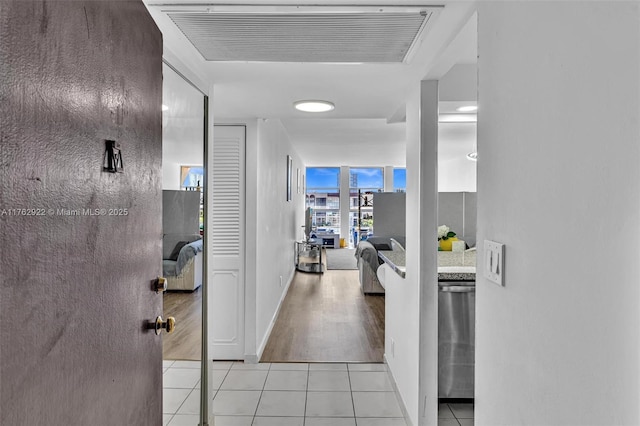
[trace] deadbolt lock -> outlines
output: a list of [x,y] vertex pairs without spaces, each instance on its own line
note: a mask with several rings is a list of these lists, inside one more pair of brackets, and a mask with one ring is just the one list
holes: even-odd
[[156,334],[159,335],[164,328],[167,333],[171,333],[175,330],[176,322],[174,317],[167,317],[166,321],[163,320],[161,316],[158,316],[154,323],[150,324],[149,328],[154,329]]
[[157,277],[153,282],[153,287],[156,293],[166,292],[167,288],[167,282],[166,278],[162,277]]

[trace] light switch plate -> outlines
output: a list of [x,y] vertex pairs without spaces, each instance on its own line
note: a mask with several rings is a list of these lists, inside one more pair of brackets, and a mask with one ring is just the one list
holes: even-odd
[[484,243],[484,259],[483,274],[485,278],[501,286],[504,286],[504,245],[493,241],[485,240]]

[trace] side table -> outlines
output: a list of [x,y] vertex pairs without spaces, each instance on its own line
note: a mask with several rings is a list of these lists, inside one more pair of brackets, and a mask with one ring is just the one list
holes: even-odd
[[320,273],[324,272],[323,258],[322,254],[323,248],[323,243],[320,241],[311,239],[307,241],[296,241],[294,244],[294,261],[297,270],[305,272]]

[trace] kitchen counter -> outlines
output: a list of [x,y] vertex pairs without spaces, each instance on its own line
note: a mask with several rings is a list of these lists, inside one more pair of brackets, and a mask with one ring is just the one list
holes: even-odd
[[[456,252],[448,252],[438,251],[438,281],[475,281],[476,272],[476,251]],[[406,274],[406,253],[403,251],[379,250],[377,255],[394,270],[399,275],[404,279]]]
[[399,275],[403,278],[405,278],[406,272],[406,252],[401,250],[391,251],[393,250],[378,250],[378,257],[386,263]]
[[475,281],[476,277],[476,250],[472,251],[459,252],[441,251],[438,252],[438,281]]

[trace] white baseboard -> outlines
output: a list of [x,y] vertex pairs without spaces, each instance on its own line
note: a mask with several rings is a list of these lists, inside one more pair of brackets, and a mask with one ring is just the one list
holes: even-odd
[[395,393],[407,426],[413,426],[407,410],[398,388],[397,384],[390,369],[388,365],[386,353],[383,356],[383,361],[387,366],[386,371]]
[[261,359],[265,348],[276,321],[278,315],[282,305],[284,299],[295,275],[295,267],[291,273],[283,292],[282,293],[276,309],[273,315],[268,328],[258,348],[256,358],[256,364]]
[[257,355],[249,354],[251,355],[245,355],[244,359],[244,363],[247,364],[257,364],[259,361],[259,359]]

